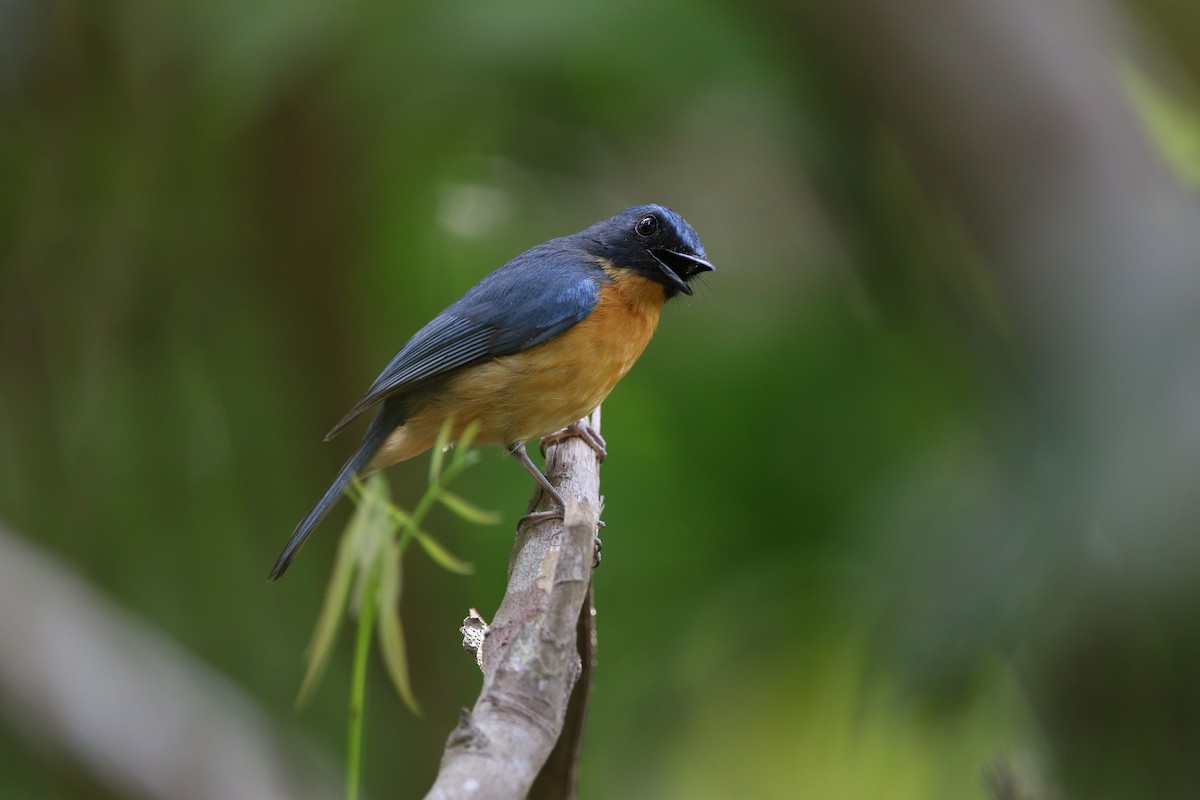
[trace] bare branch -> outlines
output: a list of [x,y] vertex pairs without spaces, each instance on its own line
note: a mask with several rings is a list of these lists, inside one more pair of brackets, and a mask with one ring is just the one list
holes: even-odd
[[598,459],[588,443],[572,437],[548,449],[546,474],[567,503],[565,519],[520,525],[510,560],[508,589],[483,644],[483,688],[472,711],[463,711],[460,723],[449,737],[438,777],[426,798],[441,800],[462,798],[503,800],[525,798],[560,736],[570,699],[583,668],[577,641],[577,626],[591,580],[595,534],[600,504]]
[[231,797],[288,798],[336,798],[337,790],[301,764],[300,753],[287,754],[284,739],[250,697],[178,646],[107,601],[97,591],[55,561],[0,527],[0,707],[21,723],[12,729],[18,734],[36,736],[39,744],[51,743],[81,763],[114,795],[175,800],[224,800]]

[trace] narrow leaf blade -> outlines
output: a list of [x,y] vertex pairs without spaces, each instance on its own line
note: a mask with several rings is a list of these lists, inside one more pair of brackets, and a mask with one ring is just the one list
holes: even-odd
[[473,565],[458,558],[452,554],[443,546],[428,534],[415,528],[413,534],[422,548],[433,561],[448,571],[463,575],[473,574]]
[[380,576],[379,603],[377,618],[377,630],[382,656],[389,676],[403,702],[416,714],[421,714],[420,708],[412,691],[407,662],[406,649],[399,609],[401,586],[401,550],[394,542],[389,548]]
[[469,451],[473,442],[481,427],[480,420],[473,420],[468,424],[459,438],[457,444],[457,451],[463,453]]
[[487,525],[498,524],[501,520],[501,514],[496,511],[483,509],[458,495],[442,489],[437,498],[457,516],[474,524]]
[[338,634],[350,591],[363,531],[363,515],[361,507],[355,513],[344,529],[321,609],[306,654],[307,668],[298,693],[296,702],[300,707],[307,703],[319,682],[328,661]]
[[443,424],[440,430],[435,444],[432,451],[429,473],[429,482],[431,486],[437,485],[442,469],[444,456],[449,444],[451,433],[454,423],[454,418],[452,414]]

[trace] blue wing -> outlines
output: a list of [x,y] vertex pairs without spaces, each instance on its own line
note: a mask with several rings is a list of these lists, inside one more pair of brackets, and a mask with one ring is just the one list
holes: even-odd
[[401,394],[471,363],[524,350],[551,339],[586,317],[597,304],[599,283],[607,278],[593,259],[569,243],[569,239],[557,239],[531,249],[486,276],[467,293],[415,334],[390,362],[361,399],[326,436],[327,441],[374,404],[389,397]]

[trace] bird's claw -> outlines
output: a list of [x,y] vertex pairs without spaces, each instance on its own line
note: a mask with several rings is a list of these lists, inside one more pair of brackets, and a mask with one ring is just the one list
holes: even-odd
[[[545,510],[530,512],[520,519],[518,523],[518,528],[528,522],[539,522],[549,519],[564,519],[564,510],[557,508],[553,508]],[[596,522],[597,531],[606,527],[606,523],[602,519],[597,519]]]
[[522,517],[518,524],[518,528],[528,523],[536,523],[550,519],[564,519],[564,512],[562,509],[553,509],[531,512]]
[[607,455],[605,439],[585,420],[579,420],[562,429],[543,437],[540,442],[540,453],[545,458],[547,446],[572,437],[579,437],[594,450],[600,462],[604,461]]

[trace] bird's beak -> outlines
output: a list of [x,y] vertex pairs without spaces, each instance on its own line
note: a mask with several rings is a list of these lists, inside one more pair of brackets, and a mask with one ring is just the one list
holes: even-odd
[[693,254],[669,250],[664,248],[651,248],[649,252],[658,262],[663,272],[671,283],[680,291],[689,296],[693,294],[692,288],[688,285],[688,281],[699,273],[716,270],[714,266],[708,261]]

